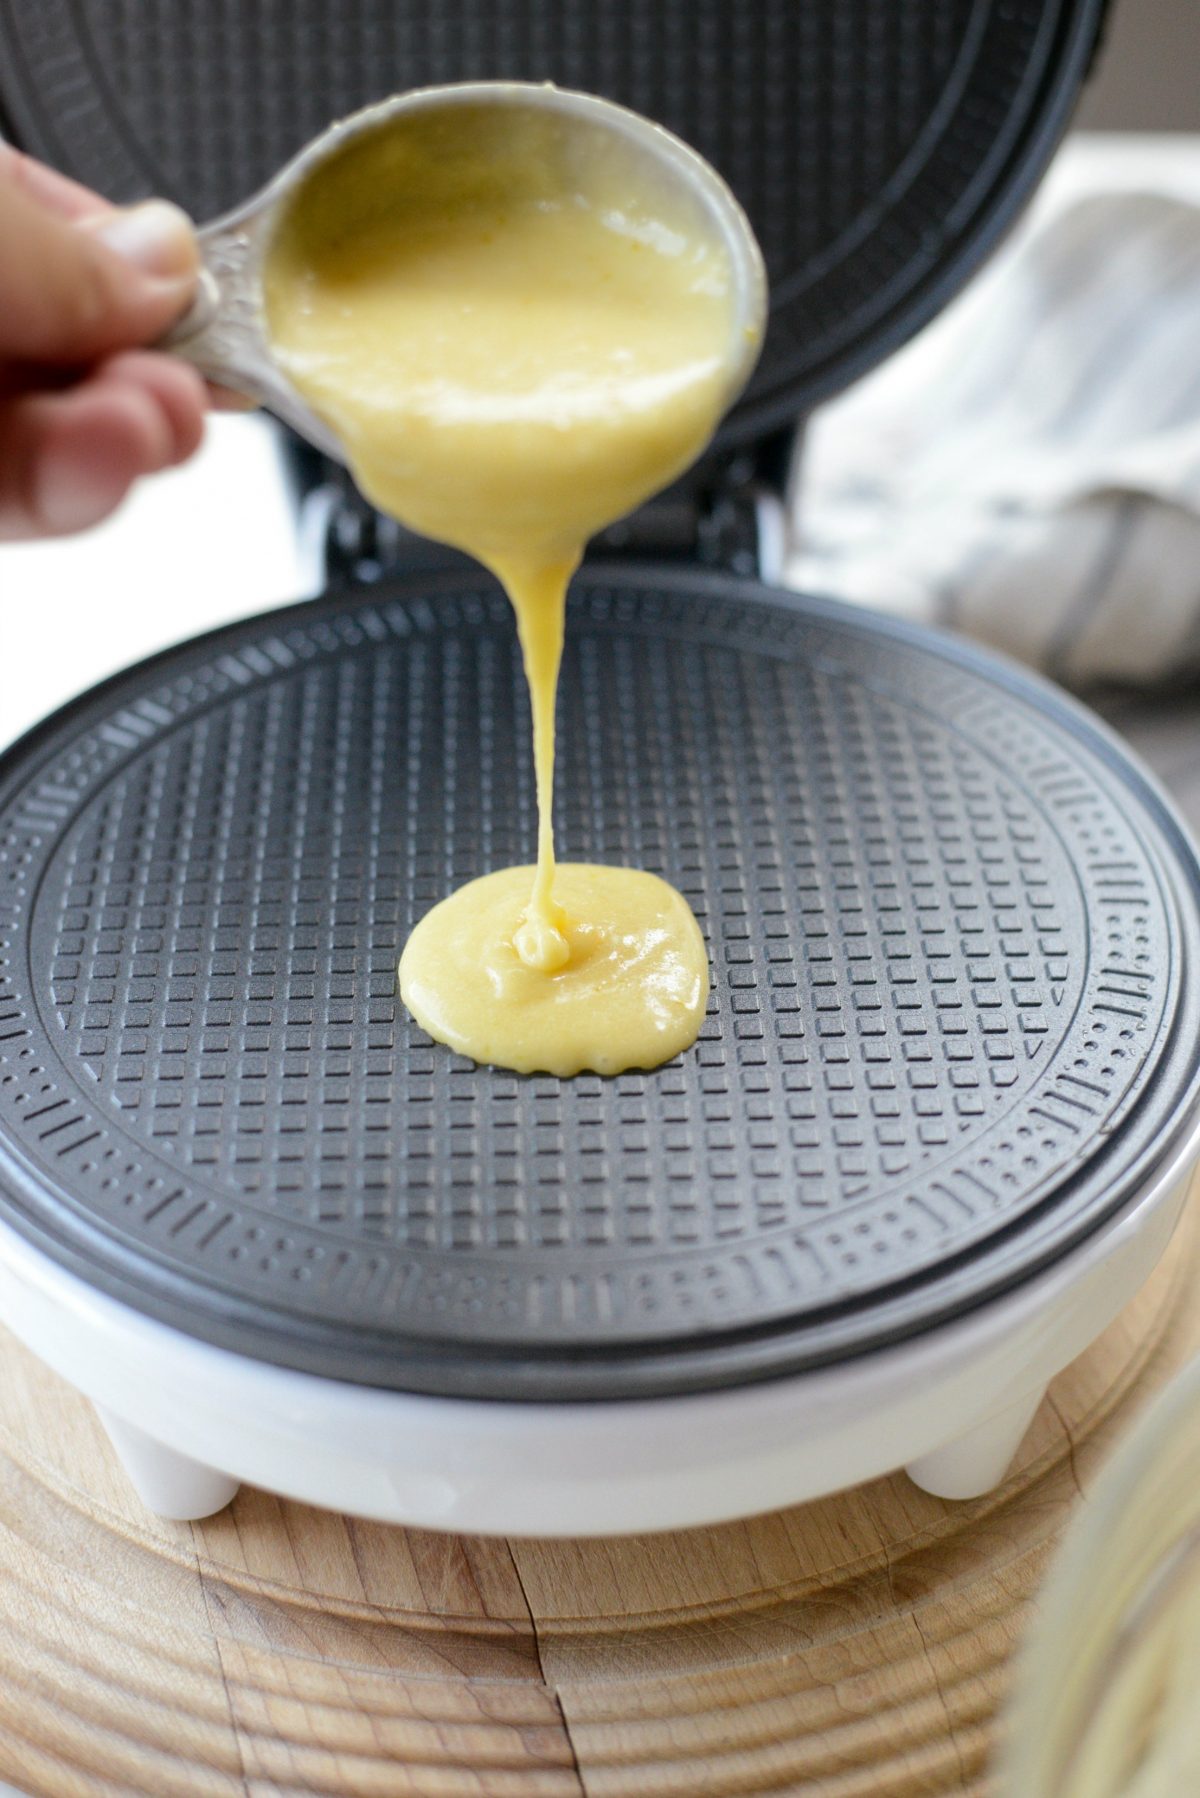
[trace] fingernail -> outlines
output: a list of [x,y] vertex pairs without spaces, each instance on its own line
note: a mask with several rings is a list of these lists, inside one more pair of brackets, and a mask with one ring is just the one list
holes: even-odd
[[173,203],[162,199],[151,199],[131,207],[108,213],[95,220],[84,221],[84,228],[91,229],[108,248],[144,273],[160,278],[182,278],[194,275],[198,259],[193,225],[185,212]]

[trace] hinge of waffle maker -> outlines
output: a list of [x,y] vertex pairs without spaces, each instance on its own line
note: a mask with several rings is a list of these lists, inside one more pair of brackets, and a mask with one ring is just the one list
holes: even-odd
[[595,539],[588,554],[594,559],[659,559],[681,561],[775,582],[781,577],[785,546],[786,497],[799,433],[790,427],[736,451],[702,463],[683,480]]
[[[785,542],[786,495],[799,433],[788,427],[757,443],[703,463],[680,482],[596,538],[588,551],[590,559],[659,560],[717,568],[774,582],[781,576]],[[327,583],[370,582],[407,569],[452,565],[463,560],[455,552],[412,535],[362,499],[346,471],[298,443],[304,501],[303,529],[314,546],[323,540]]]

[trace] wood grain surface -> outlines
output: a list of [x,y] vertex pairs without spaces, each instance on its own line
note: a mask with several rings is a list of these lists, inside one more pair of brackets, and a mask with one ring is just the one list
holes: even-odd
[[946,1505],[896,1476],[829,1500],[722,1528],[604,1542],[466,1539],[364,1523],[244,1490],[230,1510],[199,1525],[173,1525],[150,1518],[131,1495],[89,1407],[10,1339],[0,1343],[0,1778],[46,1798],[125,1794],[170,1798],[326,1794],[335,1797],[656,1798],[660,1794],[820,1794],[822,1798],[896,1798],[985,1791],[989,1736],[1011,1649],[1052,1548],[1113,1440],[1154,1390],[1200,1346],[1200,1231],[1190,1225],[1152,1281],[1095,1347],[1055,1383],[1003,1488],[972,1504]]

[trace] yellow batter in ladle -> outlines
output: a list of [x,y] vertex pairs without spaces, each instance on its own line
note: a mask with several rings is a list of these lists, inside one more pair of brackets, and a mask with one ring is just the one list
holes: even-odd
[[290,380],[341,439],[362,491],[407,526],[469,552],[499,575],[516,612],[532,706],[539,823],[537,868],[505,869],[473,881],[437,905],[414,929],[400,961],[401,996],[432,1036],[478,1061],[562,1075],[658,1065],[693,1042],[705,1011],[709,979],[704,941],[685,899],[651,873],[555,862],[552,820],[555,708],[567,586],[589,536],[679,476],[707,444],[747,362],[729,250],[710,213],[686,181],[610,130],[583,131],[554,111],[477,105],[397,117],[378,131],[355,139],[310,177],[275,231],[263,272],[271,349]]

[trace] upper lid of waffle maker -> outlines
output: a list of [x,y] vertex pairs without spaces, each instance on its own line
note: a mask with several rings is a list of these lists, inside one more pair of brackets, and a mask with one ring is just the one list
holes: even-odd
[[773,310],[764,353],[749,390],[720,433],[720,445],[744,444],[797,417],[895,348],[947,299],[997,241],[1053,152],[1094,50],[1105,0],[692,0],[621,5],[569,0],[533,7],[476,0],[248,0],[218,9],[196,0],[10,0],[0,8],[0,116],[25,147],[118,200],[161,191],[204,220],[240,203],[333,118],[397,90],[465,79],[545,79],[609,96],[670,127],[707,156],[733,187],[749,213],[769,266]]
[[660,1071],[563,1082],[477,1068],[425,1039],[397,1000],[395,964],[409,928],[434,900],[470,875],[523,858],[536,824],[523,683],[510,615],[494,584],[473,571],[421,574],[245,623],[133,669],[49,720],[0,762],[0,1217],[96,1286],[199,1337],[281,1364],[405,1390],[515,1398],[616,1397],[704,1389],[823,1364],[919,1332],[1009,1287],[1075,1246],[1140,1190],[1192,1120],[1200,1039],[1196,861],[1163,802],[1102,728],[1043,685],[949,641],[711,573],[585,568],[575,587],[564,667],[559,825],[572,857],[656,867],[689,897],[711,946],[712,1005],[697,1047]]

